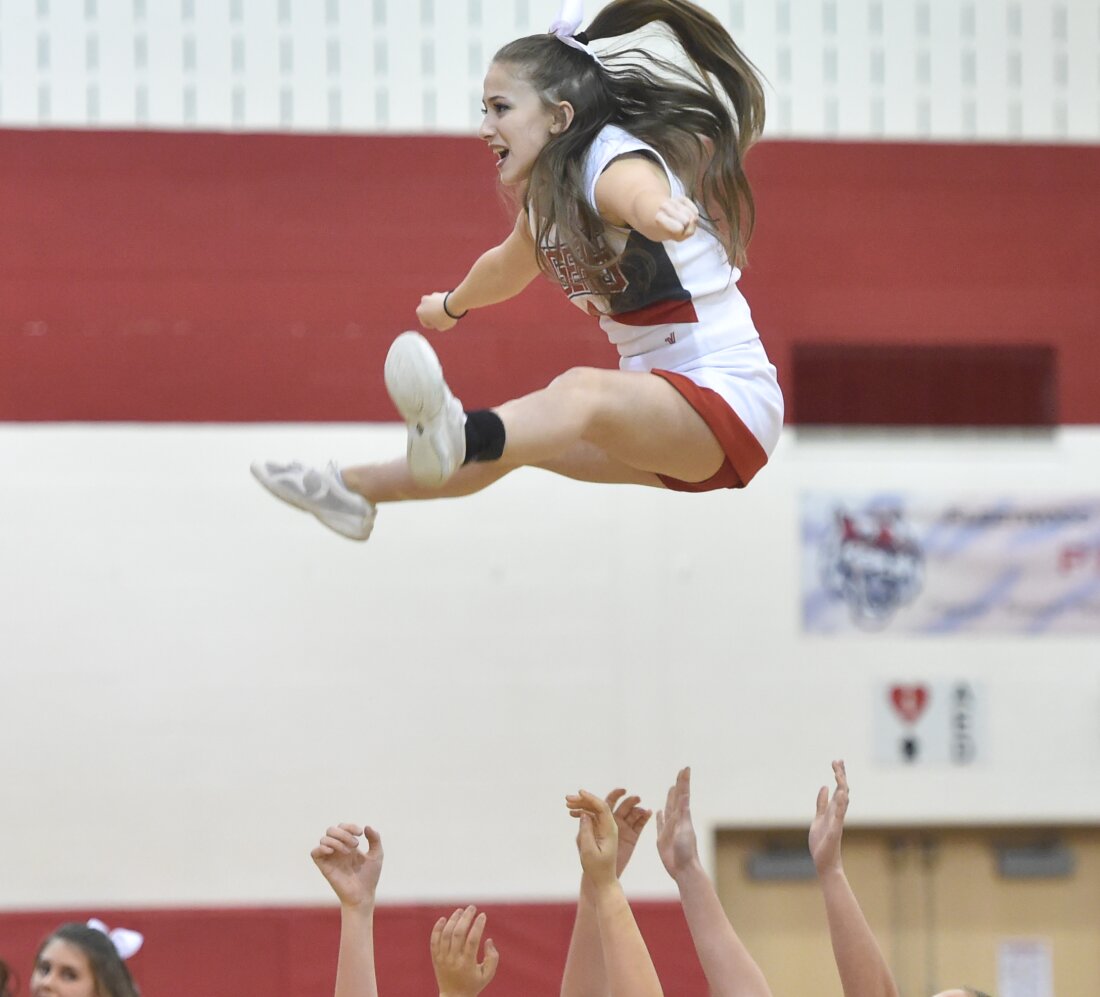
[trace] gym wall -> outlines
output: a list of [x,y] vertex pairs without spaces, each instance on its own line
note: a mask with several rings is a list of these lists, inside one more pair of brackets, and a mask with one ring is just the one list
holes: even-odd
[[[387,840],[379,946],[385,992],[398,996],[430,987],[425,939],[435,916],[467,901],[486,902],[503,959],[501,992],[555,993],[578,871],[564,792],[626,784],[656,804],[681,763],[695,767],[695,815],[709,856],[718,826],[804,826],[832,757],[845,756],[856,787],[852,820],[877,825],[1100,822],[1100,657],[1095,637],[813,637],[801,631],[798,505],[806,490],[1001,495],[1094,493],[1100,449],[1096,362],[1100,105],[1096,95],[1097,4],[924,4],[713,4],[772,80],[770,137],[749,158],[760,214],[743,287],[788,395],[788,427],[771,464],[745,492],[694,496],[584,485],[522,470],[476,498],[382,509],[374,538],[357,547],[270,500],[247,474],[257,456],[366,461],[401,455],[405,442],[381,387],[381,359],[425,292],[449,287],[509,226],[488,154],[469,133],[485,60],[500,40],[551,21],[554,4],[420,4],[410,25],[392,4],[203,4],[73,3],[0,6],[0,416],[3,643],[1,753],[8,805],[0,861],[0,954],[25,974],[36,939],[69,912],[143,927],[150,940],[133,965],[146,993],[329,992],[337,928],[329,892],[307,859],[310,846],[332,820],[371,821]],[[917,405],[907,429],[800,426],[794,355],[803,347],[1050,347],[1058,357],[1052,427],[932,430]],[[541,280],[524,296],[433,338],[458,396],[471,405],[491,404],[540,385],[571,365],[615,363],[599,331]],[[882,766],[873,757],[872,698],[880,682],[967,679],[987,692],[986,759],[971,768]],[[627,876],[659,961],[684,995],[705,993],[650,839]]]

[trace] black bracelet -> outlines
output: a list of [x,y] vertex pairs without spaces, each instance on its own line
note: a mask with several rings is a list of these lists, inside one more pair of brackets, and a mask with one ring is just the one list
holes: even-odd
[[450,295],[454,291],[447,291],[444,297],[443,308],[446,315],[454,320],[459,320],[468,314],[469,309],[466,310],[459,315],[453,314],[449,309],[447,303]]

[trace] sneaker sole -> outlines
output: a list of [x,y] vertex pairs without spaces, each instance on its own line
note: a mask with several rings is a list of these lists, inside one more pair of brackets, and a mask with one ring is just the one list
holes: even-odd
[[252,475],[267,491],[282,502],[311,515],[328,528],[348,539],[360,542],[367,541],[373,528],[373,517],[365,532],[352,526],[344,526],[340,520],[332,520],[325,518],[303,502],[294,492],[282,490],[277,482],[268,476],[261,463],[255,462],[249,466]]
[[410,472],[416,481],[427,486],[436,486],[445,482],[453,472],[451,455],[439,453],[431,437],[422,433],[428,422],[439,414],[447,399],[447,390],[441,365],[436,354],[424,337],[415,332],[404,332],[395,339],[388,352],[384,368],[384,380],[391,399],[409,428],[408,461]]

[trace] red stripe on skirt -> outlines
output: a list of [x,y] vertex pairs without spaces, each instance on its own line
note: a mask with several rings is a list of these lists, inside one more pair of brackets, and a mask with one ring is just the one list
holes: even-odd
[[725,488],[744,488],[768,460],[766,452],[739,416],[717,392],[697,384],[683,374],[654,368],[652,373],[662,377],[674,387],[703,419],[714,434],[726,456],[726,460],[713,476],[701,482],[687,482],[664,475],[657,475],[669,489],[688,492],[699,492]]

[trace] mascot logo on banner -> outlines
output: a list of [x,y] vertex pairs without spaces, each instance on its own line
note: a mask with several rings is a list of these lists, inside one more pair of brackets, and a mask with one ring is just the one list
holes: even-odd
[[833,528],[824,539],[820,551],[822,584],[828,596],[845,601],[856,625],[865,630],[881,630],[887,626],[898,608],[914,600],[922,588],[924,559],[922,550],[898,510],[873,510],[855,513],[837,509],[835,514]]

